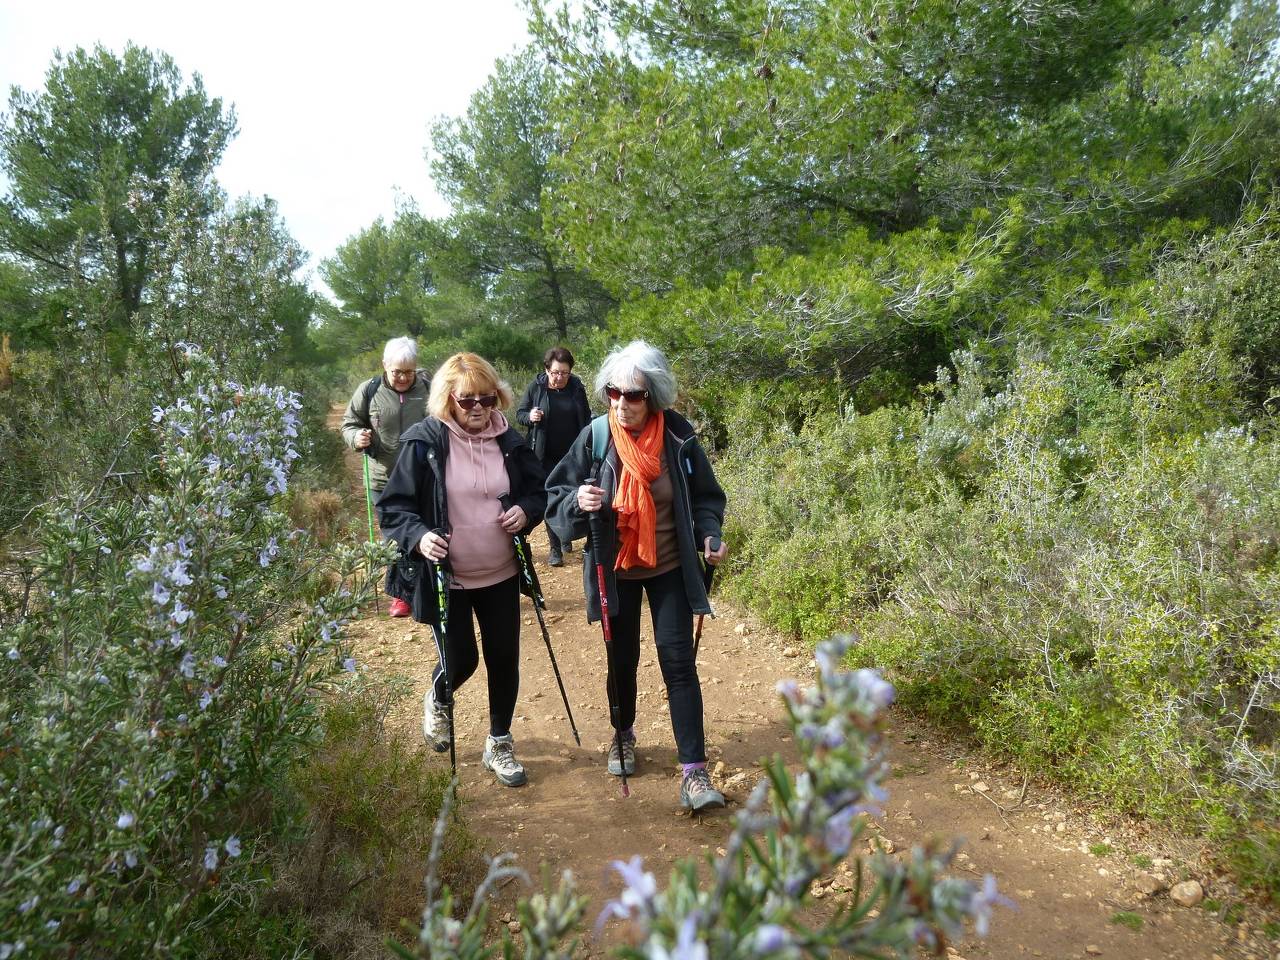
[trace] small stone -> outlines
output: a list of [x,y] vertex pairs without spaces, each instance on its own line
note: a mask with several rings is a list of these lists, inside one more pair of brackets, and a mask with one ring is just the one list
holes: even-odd
[[1060,822],[1055,825],[1055,831],[1058,833],[1065,833],[1066,829],[1066,823]]
[[988,785],[983,781],[980,780],[975,783],[972,786],[973,791],[979,793],[987,793],[990,789]]
[[513,933],[519,933],[521,930],[521,923],[517,920],[513,920],[507,923],[508,930]]
[[1091,956],[1098,956],[1102,955],[1102,950],[1094,944],[1090,944],[1085,947],[1085,953]]
[[1143,873],[1138,875],[1135,879],[1134,884],[1135,889],[1145,897],[1153,897],[1165,890],[1167,885],[1160,879],[1150,874]]
[[723,760],[716,762],[712,771],[713,775],[718,778],[723,778],[726,771],[726,766]]
[[785,647],[782,653],[784,658],[794,658],[800,655],[799,649],[795,647]]
[[1188,880],[1173,886],[1169,895],[1171,900],[1185,907],[1193,907],[1199,904],[1204,898],[1203,888],[1199,882],[1194,880]]
[[750,629],[746,623],[740,623],[735,626],[734,631],[737,636],[744,637],[750,634]]

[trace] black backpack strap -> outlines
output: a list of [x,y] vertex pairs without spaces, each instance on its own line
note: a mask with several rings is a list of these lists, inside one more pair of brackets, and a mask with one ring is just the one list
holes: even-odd
[[382,383],[382,377],[379,375],[372,378],[365,386],[363,395],[364,399],[364,414],[366,421],[370,420],[371,407],[373,399]]

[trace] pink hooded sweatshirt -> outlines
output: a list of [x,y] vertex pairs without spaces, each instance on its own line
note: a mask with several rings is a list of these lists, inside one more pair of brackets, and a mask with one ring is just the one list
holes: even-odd
[[477,589],[495,584],[515,575],[517,568],[512,535],[503,530],[498,521],[503,511],[497,496],[510,492],[510,483],[497,439],[509,428],[504,414],[493,410],[487,427],[478,433],[469,433],[449,417],[442,421],[451,432],[445,472],[445,485],[450,527],[449,560],[453,573],[454,586],[466,589]]

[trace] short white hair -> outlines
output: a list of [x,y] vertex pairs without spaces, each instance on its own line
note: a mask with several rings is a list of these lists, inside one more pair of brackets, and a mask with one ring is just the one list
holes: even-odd
[[649,391],[648,406],[653,411],[666,410],[673,406],[677,398],[676,378],[664,354],[657,348],[642,340],[635,340],[611,351],[601,365],[595,379],[595,394],[602,404],[608,405],[607,388],[612,385],[624,387],[629,384],[638,383]]
[[416,341],[410,337],[406,336],[392,339],[386,343],[383,353],[383,364],[385,368],[398,361],[411,363],[416,365],[417,357]]

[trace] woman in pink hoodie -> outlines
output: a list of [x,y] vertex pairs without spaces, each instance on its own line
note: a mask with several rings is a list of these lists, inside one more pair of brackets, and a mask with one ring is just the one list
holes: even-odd
[[[472,352],[451,356],[433,376],[426,419],[402,434],[400,454],[377,504],[382,531],[400,546],[402,555],[426,558],[426,573],[418,578],[411,610],[416,620],[440,627],[440,615],[435,593],[437,566],[445,572],[449,588],[441,660],[449,670],[446,678],[438,663],[424,701],[424,738],[440,752],[450,747],[449,700],[475,672],[482,649],[488,676],[490,729],[481,761],[506,786],[525,784],[526,772],[516,758],[510,728],[518,692],[519,676],[520,585],[513,536],[526,534],[542,521],[546,506],[545,471],[524,438],[510,426],[500,407],[509,407],[515,398],[490,363]],[[504,510],[498,498],[510,496],[511,507]],[[481,628],[478,650],[472,617]]]

